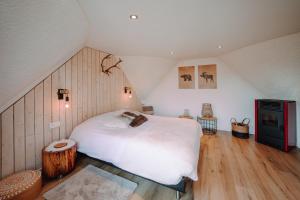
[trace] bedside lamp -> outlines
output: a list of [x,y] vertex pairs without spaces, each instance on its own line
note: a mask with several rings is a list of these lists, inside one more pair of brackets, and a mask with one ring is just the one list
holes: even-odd
[[124,93],[127,94],[128,92],[129,96],[127,97],[132,98],[132,92],[130,87],[124,87]]
[[57,96],[58,94],[58,99],[61,100],[65,99],[64,98],[64,95],[66,95],[65,100],[65,107],[68,108],[70,107],[69,102],[69,98],[68,93],[69,95],[69,90],[67,89],[58,89]]

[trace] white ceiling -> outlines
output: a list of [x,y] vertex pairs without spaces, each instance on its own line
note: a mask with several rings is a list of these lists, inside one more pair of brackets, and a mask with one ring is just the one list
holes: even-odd
[[[90,23],[89,30],[88,46],[104,50],[119,55],[148,56],[167,57],[171,58],[184,59],[198,57],[206,57],[217,56],[248,45],[260,42],[300,31],[300,0],[150,0],[128,0],[124,1],[118,0],[78,0]],[[129,14],[138,14],[139,19],[135,21],[129,20]],[[224,45],[223,49],[216,48],[219,44]],[[170,55],[170,51],[174,51],[174,56]]]
[[[156,85],[177,59],[198,58],[217,56],[245,46],[292,33],[300,32],[300,0],[151,0],[108,0],[0,0],[0,112],[28,91],[81,48],[86,45],[118,55],[122,55],[124,59],[124,68],[131,82],[136,84],[141,97],[145,97]],[[135,21],[129,21],[129,14],[138,14],[139,19]],[[240,64],[236,64],[235,59],[242,60],[238,58],[228,61],[238,68]],[[216,48],[219,44],[224,45],[223,49]],[[170,55],[170,51],[174,51],[175,55]],[[163,57],[169,59],[162,59],[154,57]]]

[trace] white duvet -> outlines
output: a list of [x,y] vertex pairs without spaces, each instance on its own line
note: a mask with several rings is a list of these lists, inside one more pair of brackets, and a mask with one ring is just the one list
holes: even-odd
[[200,125],[194,120],[165,117],[145,115],[149,120],[142,125],[135,128],[129,127],[127,122],[121,119],[120,114],[124,111],[117,111],[100,115],[90,119],[77,126],[73,131],[70,138],[74,140],[78,143],[78,151],[98,159],[109,162],[122,169],[135,174],[163,184],[171,185],[178,184],[182,177],[188,177],[193,180],[197,180],[197,168],[200,144],[200,137],[202,134]]

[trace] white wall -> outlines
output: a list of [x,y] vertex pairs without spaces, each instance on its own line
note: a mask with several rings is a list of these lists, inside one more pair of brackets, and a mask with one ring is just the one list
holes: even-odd
[[88,32],[88,23],[79,6],[76,0],[57,0],[53,1],[43,0],[28,0],[24,1],[16,0],[2,0],[0,3],[0,99],[0,112],[22,96],[54,70],[57,68],[84,46]]
[[[183,113],[184,108],[189,109],[192,116],[195,117],[201,114],[202,103],[212,103],[214,114],[218,119],[218,129],[223,130],[231,130],[230,121],[231,117],[234,117],[240,120],[247,116],[251,121],[250,128],[250,132],[253,133],[254,107],[254,98],[262,98],[263,96],[260,92],[247,82],[241,79],[239,75],[220,60],[216,58],[204,59],[186,60],[179,63],[174,67],[170,71],[155,89],[149,95],[145,102],[147,105],[154,105],[155,113],[159,115],[170,116],[177,116]],[[178,66],[188,66],[192,65],[197,66],[200,64],[217,64],[217,77],[218,89],[197,89],[197,78],[196,81],[196,89],[178,89]]]
[[130,56],[120,56],[123,61],[121,64],[123,70],[133,86],[140,100],[143,101],[153,89],[176,63],[176,61],[174,60],[167,59],[156,57],[131,56]]
[[234,70],[241,75],[242,78],[246,80],[257,88],[270,98],[297,100],[297,146],[300,147],[300,33],[293,34],[271,40],[243,48],[224,55],[220,58],[225,62]]

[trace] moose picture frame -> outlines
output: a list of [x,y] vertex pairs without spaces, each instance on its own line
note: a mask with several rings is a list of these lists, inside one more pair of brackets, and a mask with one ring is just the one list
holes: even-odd
[[208,65],[199,65],[198,68],[198,88],[201,89],[217,89],[217,68],[216,64],[212,64]]
[[184,66],[182,67],[178,67],[178,73],[179,89],[194,89],[195,87],[195,66]]

